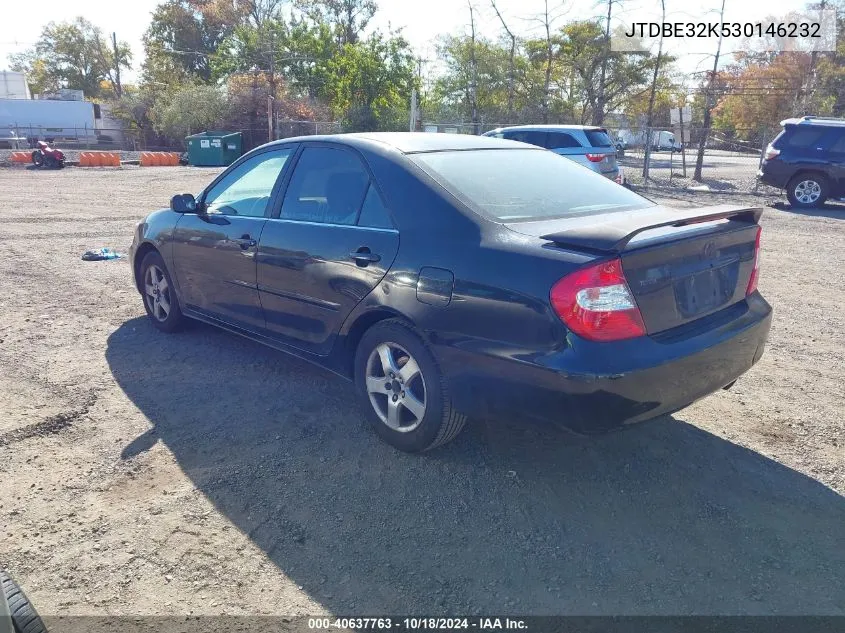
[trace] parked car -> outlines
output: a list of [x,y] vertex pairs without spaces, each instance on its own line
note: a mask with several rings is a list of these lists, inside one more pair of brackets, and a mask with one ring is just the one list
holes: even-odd
[[534,126],[517,126],[502,128],[486,132],[483,136],[512,140],[527,143],[548,149],[612,180],[616,180],[619,173],[617,161],[617,148],[604,128],[592,126],[568,125],[538,125]]
[[399,133],[298,137],[267,144],[238,159],[198,195],[174,195],[170,208],[154,212],[138,225],[130,252],[135,281],[153,326],[167,333],[176,330],[189,318],[207,322],[318,364],[354,381],[357,395],[377,433],[396,448],[413,452],[432,448],[456,437],[468,415],[506,413],[554,421],[582,433],[599,432],[671,412],[734,382],[762,356],[772,310],[757,290],[761,209],[723,206],[680,210],[663,207],[547,151],[516,142],[479,136]]
[[0,633],[46,633],[46,628],[41,618],[21,588],[4,570],[0,569]]
[[845,198],[845,119],[838,119],[807,116],[781,121],[782,130],[768,146],[757,177],[765,183],[785,190],[790,204],[800,208],[813,208],[821,205],[829,198]]

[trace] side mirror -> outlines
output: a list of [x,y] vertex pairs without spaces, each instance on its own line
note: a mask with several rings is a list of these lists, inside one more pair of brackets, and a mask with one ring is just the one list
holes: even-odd
[[193,195],[189,193],[184,194],[178,194],[172,197],[170,203],[170,207],[174,212],[181,213],[193,213],[197,211],[197,203]]

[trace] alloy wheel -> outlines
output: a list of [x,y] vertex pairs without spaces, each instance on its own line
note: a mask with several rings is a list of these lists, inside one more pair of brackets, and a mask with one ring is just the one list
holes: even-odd
[[145,301],[153,317],[157,320],[161,322],[165,321],[169,315],[171,310],[171,294],[169,285],[166,277],[163,271],[157,266],[153,264],[148,267],[146,271],[144,280],[145,284]]
[[816,202],[821,196],[821,186],[817,181],[811,180],[805,180],[800,182],[795,186],[794,193],[796,199],[803,204],[811,204]]
[[371,404],[382,422],[390,428],[399,432],[411,432],[419,426],[426,412],[426,390],[424,378],[417,362],[406,349],[396,343],[384,342],[377,345],[370,354],[366,367],[366,389]]

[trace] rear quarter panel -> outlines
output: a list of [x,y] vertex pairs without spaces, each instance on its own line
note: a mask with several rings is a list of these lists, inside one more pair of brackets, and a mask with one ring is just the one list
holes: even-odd
[[[367,158],[381,187],[400,233],[400,248],[392,267],[380,284],[357,307],[344,324],[342,334],[348,333],[355,321],[368,311],[387,309],[409,319],[432,344],[486,350],[490,353],[516,355],[545,351],[565,344],[567,331],[550,307],[549,294],[552,285],[564,275],[594,257],[554,248],[542,248],[536,238],[522,235],[475,215],[419,169],[409,165],[401,167],[390,161],[371,156]],[[449,270],[454,276],[451,298],[446,305],[437,306],[421,302],[416,295],[420,271],[424,266]]]

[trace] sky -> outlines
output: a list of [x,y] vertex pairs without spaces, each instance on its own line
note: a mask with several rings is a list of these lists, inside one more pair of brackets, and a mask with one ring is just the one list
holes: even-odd
[[[8,55],[30,48],[38,38],[42,28],[48,21],[64,21],[82,15],[107,33],[116,32],[119,40],[126,40],[133,49],[134,67],[125,80],[137,80],[143,55],[142,37],[158,0],[39,0],[33,3],[9,0],[3,10],[0,25],[0,70],[8,68]],[[434,44],[438,35],[446,33],[469,33],[469,13],[466,0],[378,0],[379,10],[371,26],[383,30],[400,28],[421,58],[433,60],[436,50]],[[544,0],[497,0],[497,5],[512,30],[522,35],[539,34],[540,25],[535,18],[543,12]],[[667,52],[677,55],[679,68],[688,73],[702,71],[711,65],[716,42],[709,40],[674,40],[666,43]],[[717,21],[722,0],[666,0],[667,22]],[[606,14],[606,2],[601,0],[549,0],[550,12],[558,17],[557,24]],[[660,0],[621,0],[613,9],[615,17],[612,24],[658,21],[660,17]],[[759,4],[748,0],[725,0],[725,21],[758,21],[764,16]],[[502,32],[489,0],[471,0],[476,9],[477,32],[494,38]],[[804,8],[804,0],[765,0],[766,15],[782,15]],[[726,41],[722,52],[734,51],[740,43]]]

